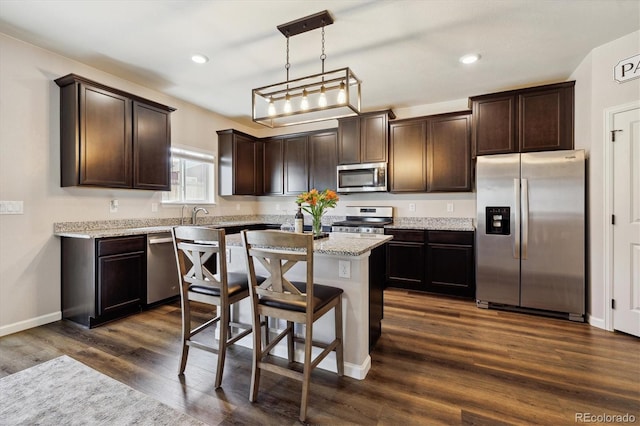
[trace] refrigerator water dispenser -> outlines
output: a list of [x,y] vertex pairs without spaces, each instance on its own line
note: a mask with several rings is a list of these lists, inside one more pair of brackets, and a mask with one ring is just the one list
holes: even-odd
[[486,207],[486,234],[495,235],[510,235],[510,207]]

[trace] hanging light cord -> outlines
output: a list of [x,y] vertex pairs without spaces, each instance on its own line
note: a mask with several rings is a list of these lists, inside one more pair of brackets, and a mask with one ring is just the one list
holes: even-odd
[[289,40],[290,38],[288,33],[287,32],[286,43],[286,62],[285,66],[286,72],[286,80],[288,83],[289,79],[289,71],[290,67],[289,56]]
[[325,32],[324,19],[322,22],[322,28],[321,32],[322,36],[322,53],[320,57],[322,64],[322,73],[324,74],[325,71],[324,64],[326,57],[327,57],[325,53]]

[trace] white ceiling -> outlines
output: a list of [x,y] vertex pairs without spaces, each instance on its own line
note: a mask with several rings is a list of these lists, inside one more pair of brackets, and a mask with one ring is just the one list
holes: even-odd
[[[362,111],[407,107],[466,98],[470,96],[538,84],[565,80],[593,48],[640,29],[640,0],[344,0],[317,1],[305,0],[155,0],[0,0],[0,31],[140,84],[190,102],[247,124],[251,114],[251,89],[285,80],[285,37],[275,28],[279,25],[327,9],[336,22],[326,28],[326,70],[349,66],[362,81]],[[320,72],[320,29],[290,38],[291,79]],[[464,66],[458,60],[463,54],[478,52],[483,58],[472,66]],[[196,65],[189,60],[193,53],[202,53],[211,59],[206,65]]]

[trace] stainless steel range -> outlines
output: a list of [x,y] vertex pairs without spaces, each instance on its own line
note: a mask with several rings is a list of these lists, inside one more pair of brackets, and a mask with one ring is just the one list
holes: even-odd
[[347,206],[347,211],[346,220],[332,223],[332,232],[367,233],[380,234],[384,234],[384,226],[393,223],[393,207],[357,206]]

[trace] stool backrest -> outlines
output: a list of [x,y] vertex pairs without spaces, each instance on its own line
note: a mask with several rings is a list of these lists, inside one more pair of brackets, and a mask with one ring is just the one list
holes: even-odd
[[[208,286],[220,289],[220,293],[224,298],[227,293],[226,288],[227,271],[226,266],[226,254],[225,233],[224,229],[215,229],[206,227],[186,226],[177,226],[172,229],[175,256],[181,283],[181,292],[190,285]],[[205,264],[213,255],[217,255],[216,263],[218,274],[213,274]]]
[[[314,309],[308,309],[313,300],[313,236],[309,234],[301,234],[274,230],[252,231],[243,230],[241,234],[243,243],[246,253],[247,267],[252,298],[256,297],[288,304],[302,305],[308,313]],[[306,292],[302,293],[285,275],[294,265],[300,262],[306,263]],[[266,269],[266,280],[259,285],[257,283],[255,266],[257,261]]]

